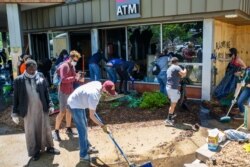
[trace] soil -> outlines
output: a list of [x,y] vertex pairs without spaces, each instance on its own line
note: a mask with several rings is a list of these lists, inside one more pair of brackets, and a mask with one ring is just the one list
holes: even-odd
[[[199,127],[195,126],[191,126],[199,123],[199,116],[200,104],[194,101],[188,101],[186,105],[191,106],[188,111],[181,108],[177,108],[176,127],[166,127],[163,122],[166,118],[168,114],[168,110],[169,106],[167,105],[161,108],[150,109],[130,108],[124,104],[114,107],[115,100],[111,102],[100,102],[97,109],[97,113],[101,118],[110,128],[118,142],[133,162],[142,163],[150,160],[159,167],[163,167],[167,164],[173,164],[170,166],[180,166],[187,162],[190,162],[195,159],[195,150],[205,142],[206,133],[204,133],[204,129],[198,133],[197,132]],[[118,167],[127,166],[123,159],[112,144],[107,136],[102,132],[100,128],[89,121],[90,130],[89,131],[89,136],[90,140],[100,151],[99,157],[110,166],[118,166],[113,164],[119,164]],[[21,118],[19,125],[14,124],[10,116],[12,107],[9,107],[0,113],[0,127],[4,127],[6,128],[0,129],[0,135],[24,133],[23,122]],[[63,142],[59,143],[55,142],[55,146],[59,146],[63,156],[69,154],[64,152],[63,151],[64,147],[70,149],[77,147],[78,143],[77,139],[70,142],[62,129],[61,131]],[[56,115],[52,115],[50,121],[52,128],[55,123]],[[112,161],[112,157],[117,157],[115,161]],[[175,158],[185,156],[180,160]],[[61,127],[65,127],[65,123],[63,123]],[[74,152],[76,159],[78,154]],[[110,147],[108,152],[106,147]],[[41,162],[46,164],[46,159],[45,162]],[[96,136],[100,136],[97,139]],[[169,157],[167,159],[163,157]]]
[[[138,123],[138,127],[141,124],[146,124],[146,122],[156,120],[163,120],[167,118],[169,105],[166,105],[161,108],[148,109],[134,108],[130,108],[123,104],[117,107],[112,107],[114,102],[100,102],[97,109],[97,112],[103,122],[110,125],[115,124],[134,123]],[[180,124],[184,123],[194,125],[200,122],[199,118],[199,114],[200,106],[198,102],[192,101],[187,101],[186,103],[189,107],[190,112],[178,106],[176,110],[177,116],[175,119],[175,124]],[[23,120],[21,118],[18,126],[12,120],[10,116],[11,114],[12,107],[9,107],[0,113],[0,120],[1,124],[7,125],[11,128],[15,129],[19,132],[24,130],[23,124]],[[50,116],[50,121],[51,125],[55,124],[56,113],[55,115]],[[93,122],[88,119],[90,127],[96,126]],[[65,126],[65,122],[62,122],[61,128]],[[190,127],[186,127],[186,130],[190,130]],[[122,127],[126,129],[131,127]],[[129,124],[125,125],[129,126]]]
[[[177,117],[175,118],[176,126],[165,131],[164,129],[163,120],[168,116],[168,104],[161,108],[150,109],[130,108],[125,104],[114,107],[115,100],[110,102],[100,102],[97,109],[98,114],[106,124],[108,124],[116,138],[120,139],[118,143],[124,148],[130,159],[138,163],[150,160],[158,167],[165,167],[165,164],[171,164],[171,166],[182,166],[183,163],[192,162],[195,158],[194,151],[200,146],[204,144],[207,136],[206,130],[204,128],[197,133],[199,129],[198,125],[200,122],[199,118],[200,104],[194,101],[187,101],[186,104],[187,110],[181,107],[176,108]],[[231,141],[222,151],[215,155],[217,166],[240,166],[245,167],[250,166],[250,154],[245,152],[240,144]],[[12,107],[9,107],[0,113],[0,127],[8,127],[4,129],[0,128],[0,135],[22,133],[24,132],[22,119],[19,125],[14,124],[10,116]],[[104,146],[111,142],[109,140],[105,141],[105,136],[101,130],[89,120],[90,132],[90,140],[101,150],[105,150]],[[116,159],[119,167],[126,166],[123,159],[118,153],[116,149],[112,148],[110,152],[115,157],[119,155]],[[107,151],[102,154],[106,156],[101,159],[106,162],[115,163],[108,159],[111,157],[106,157]],[[55,124],[55,120],[56,114],[50,117],[51,126]],[[216,103],[210,106],[211,108],[224,108]],[[95,136],[100,136],[103,140],[102,142]],[[65,140],[66,145],[73,145],[71,142],[69,143]],[[169,138],[169,134],[172,138],[168,139],[162,139],[162,137]],[[212,166],[212,162],[208,162],[208,166]],[[184,153],[188,155],[185,157],[181,157]],[[65,123],[63,123],[61,127],[65,127]],[[75,145],[77,145],[77,140],[75,140]],[[61,136],[65,139],[68,137]],[[75,156],[79,155],[75,152]],[[117,165],[109,165],[113,167]],[[194,150],[193,153],[189,151]],[[194,142],[196,146],[193,146]],[[46,164],[48,162],[42,162]],[[59,146],[62,147],[61,143]]]

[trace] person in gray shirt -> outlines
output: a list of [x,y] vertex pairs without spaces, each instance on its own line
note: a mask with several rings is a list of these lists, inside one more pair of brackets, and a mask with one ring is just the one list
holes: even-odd
[[180,97],[180,93],[178,88],[179,86],[180,79],[186,76],[187,71],[186,69],[182,69],[178,64],[178,58],[174,57],[172,58],[171,59],[171,66],[168,68],[167,73],[167,81],[166,88],[168,96],[171,102],[171,104],[169,108],[169,112],[168,117],[165,121],[166,125],[173,126],[174,124],[174,120],[172,119],[176,116],[174,113],[175,108],[178,101]]

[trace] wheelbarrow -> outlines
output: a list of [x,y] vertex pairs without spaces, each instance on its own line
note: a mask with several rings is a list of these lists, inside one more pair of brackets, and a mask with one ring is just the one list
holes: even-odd
[[[151,162],[147,162],[141,165],[137,165],[134,163],[133,163],[130,161],[129,160],[123,151],[114,138],[112,134],[113,133],[108,133],[109,136],[112,141],[116,147],[119,151],[126,161],[128,163],[129,167],[153,167]],[[96,112],[95,115],[96,117],[101,123],[102,121],[98,115],[97,114]]]

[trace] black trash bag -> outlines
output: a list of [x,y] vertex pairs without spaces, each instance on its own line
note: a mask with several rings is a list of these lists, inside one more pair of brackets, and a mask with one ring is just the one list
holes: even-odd
[[231,93],[235,91],[237,83],[238,77],[233,74],[238,71],[239,71],[239,67],[237,67],[231,64],[228,65],[228,66],[224,77],[219,84],[215,89],[214,92],[214,96],[219,100],[227,96]]

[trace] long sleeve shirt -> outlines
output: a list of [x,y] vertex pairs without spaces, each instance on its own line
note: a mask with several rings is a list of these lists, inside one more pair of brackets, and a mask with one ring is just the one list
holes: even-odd
[[100,64],[98,63],[103,59],[106,63],[107,61],[107,60],[104,56],[104,55],[98,52],[94,54],[90,57],[89,62],[89,64],[94,64],[92,63],[96,64]]

